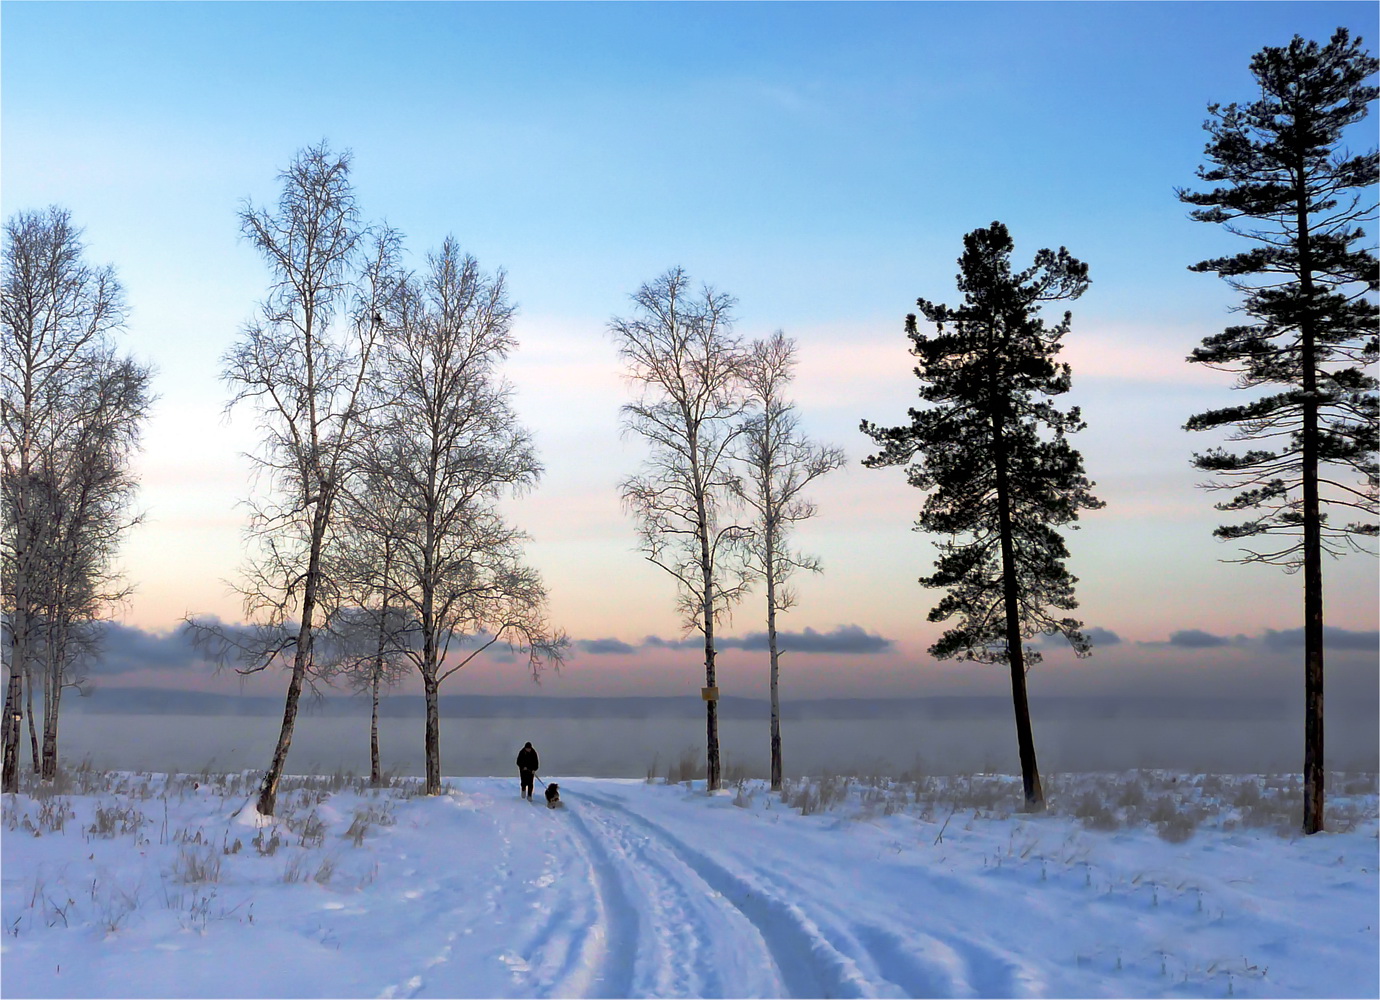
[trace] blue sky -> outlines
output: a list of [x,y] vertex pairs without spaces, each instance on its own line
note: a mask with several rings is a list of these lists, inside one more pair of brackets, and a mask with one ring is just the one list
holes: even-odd
[[[557,685],[667,690],[696,686],[692,652],[644,645],[644,637],[676,638],[670,584],[640,558],[615,488],[640,455],[618,432],[617,405],[627,397],[605,326],[635,288],[675,264],[739,297],[739,332],[758,337],[780,327],[800,341],[799,403],[808,429],[847,450],[851,463],[817,491],[822,513],[800,540],[825,561],[824,576],[803,581],[792,630],[857,628],[888,643],[851,659],[799,653],[821,692],[849,689],[859,676],[919,694],[941,672],[923,653],[938,631],[923,619],[936,597],[914,584],[933,558],[925,539],[908,531],[921,499],[897,471],[864,471],[859,419],[899,423],[916,390],[901,326],[917,295],[950,302],[963,233],[999,218],[1013,230],[1018,261],[1059,244],[1090,264],[1092,289],[1072,307],[1075,396],[1091,426],[1078,443],[1107,506],[1070,539],[1087,622],[1120,638],[1078,669],[1140,676],[1203,654],[1168,640],[1175,632],[1257,637],[1299,625],[1299,581],[1276,571],[1221,564],[1231,553],[1208,537],[1217,519],[1187,457],[1211,442],[1179,430],[1190,413],[1230,401],[1229,380],[1181,362],[1198,340],[1231,321],[1232,292],[1186,265],[1235,247],[1217,228],[1190,222],[1172,190],[1194,184],[1208,101],[1251,100],[1250,55],[1295,33],[1322,40],[1343,24],[1377,48],[1374,3],[1082,4],[6,4],[2,6],[3,213],[60,202],[86,230],[92,258],[117,265],[133,307],[126,344],[158,369],[159,401],[141,463],[148,520],[130,539],[126,566],[139,587],[123,620],[146,631],[170,630],[185,611],[237,616],[225,583],[236,576],[251,420],[223,417],[219,359],[266,288],[263,267],[237,236],[236,207],[276,197],[276,175],[298,148],[323,138],[354,153],[353,177],[365,214],[400,227],[418,256],[451,233],[488,268],[504,267],[521,310],[510,373],[548,467],[542,489],[512,508],[551,587],[553,618],[587,643],[614,639],[639,655],[588,645]],[[1361,635],[1376,630],[1376,562],[1355,555],[1328,567],[1329,622]],[[752,602],[740,609],[732,634],[761,631]],[[725,653],[755,685],[750,649]],[[1253,656],[1249,643],[1231,643],[1212,655]],[[496,663],[493,686],[523,680]],[[1374,145],[1373,117],[1355,143]]]

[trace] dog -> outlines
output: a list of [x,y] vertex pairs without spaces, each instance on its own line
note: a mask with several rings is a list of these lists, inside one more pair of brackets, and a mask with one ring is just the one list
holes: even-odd
[[557,783],[552,782],[547,784],[545,790],[545,796],[548,807],[553,809],[560,806],[559,787]]

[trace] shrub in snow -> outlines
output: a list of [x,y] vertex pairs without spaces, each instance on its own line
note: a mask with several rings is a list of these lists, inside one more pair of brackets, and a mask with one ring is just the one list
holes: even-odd
[[147,821],[142,811],[132,804],[122,807],[115,802],[105,806],[97,805],[95,812],[94,821],[86,831],[92,836],[106,838],[137,833]]
[[1377,780],[1378,775],[1360,775],[1349,777],[1343,777],[1341,790],[1343,794],[1350,796],[1363,795],[1373,795],[1380,791],[1380,784]]
[[1197,828],[1197,821],[1189,812],[1178,812],[1171,817],[1156,824],[1156,831],[1161,838],[1172,843],[1182,843],[1192,837]]
[[1101,830],[1115,830],[1120,828],[1120,822],[1115,812],[1110,809],[1099,792],[1091,790],[1083,793],[1077,798],[1072,814],[1081,821],[1086,828]]
[[668,784],[680,784],[699,779],[704,779],[707,773],[695,749],[688,749],[683,751],[676,760],[668,765],[664,781]]
[[1134,809],[1142,807],[1146,800],[1146,792],[1144,784],[1138,775],[1119,786],[1117,803],[1120,808],[1127,809]]
[[211,846],[198,843],[183,843],[174,864],[173,875],[174,880],[183,884],[197,884],[218,882],[220,878],[221,864],[221,852]]
[[1251,779],[1245,779],[1236,788],[1233,803],[1238,809],[1247,809],[1260,805],[1262,797],[1259,784]]

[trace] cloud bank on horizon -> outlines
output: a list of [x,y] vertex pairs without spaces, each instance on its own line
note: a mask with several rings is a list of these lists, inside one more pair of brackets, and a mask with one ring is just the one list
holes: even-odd
[[[216,666],[194,642],[191,628],[185,624],[169,631],[148,630],[132,625],[109,622],[100,624],[99,654],[87,665],[91,678],[114,677],[138,672],[171,681],[182,675],[205,676],[215,672]],[[1302,648],[1302,629],[1282,630],[1263,628],[1255,635],[1218,636],[1192,629],[1175,631],[1166,639],[1124,641],[1112,631],[1093,627],[1087,630],[1094,637],[1095,647],[1174,652],[1235,649],[1271,657],[1286,657]],[[799,632],[782,631],[777,635],[782,651],[818,656],[878,658],[888,657],[913,667],[934,663],[922,651],[870,632],[857,625],[841,625],[826,633],[807,628]],[[635,644],[614,638],[575,639],[571,642],[576,652],[568,669],[578,671],[606,662],[659,653],[692,653],[703,648],[702,639],[694,635],[671,639],[649,636]],[[1357,631],[1328,626],[1325,631],[1326,649],[1351,660],[1380,663],[1380,631]],[[723,637],[716,645],[721,650],[764,652],[767,648],[766,633],[752,632],[744,635]],[[228,633],[252,639],[254,630],[248,626],[218,623]],[[503,647],[484,654],[493,663],[506,664],[514,661]],[[515,685],[526,680],[514,673]]]

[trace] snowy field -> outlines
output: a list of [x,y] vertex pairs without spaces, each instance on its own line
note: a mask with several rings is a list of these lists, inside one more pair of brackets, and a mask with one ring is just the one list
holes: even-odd
[[346,777],[286,779],[274,823],[253,813],[250,776],[160,775],[84,770],[3,802],[3,953],[0,988],[5,997],[886,996],[1376,996],[1379,991],[1376,777],[1333,775],[1329,834],[1296,837],[1296,778],[1137,773],[1047,776],[1051,812],[1037,816],[1017,812],[1019,781],[1006,777],[802,780],[778,798],[746,779],[712,797],[698,784],[563,778],[564,809],[522,802],[513,779],[452,779],[443,797],[419,798],[413,778],[373,791]]

